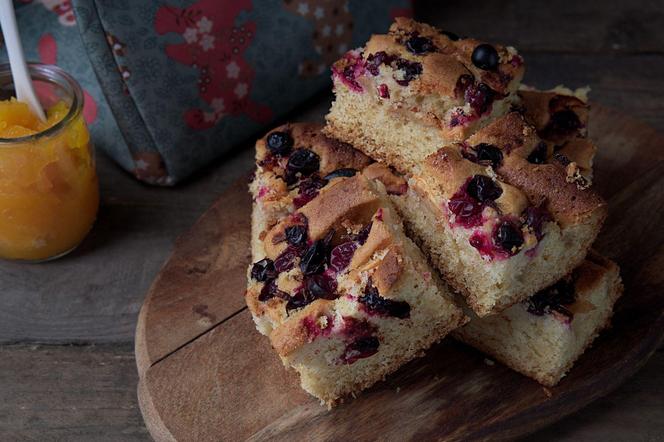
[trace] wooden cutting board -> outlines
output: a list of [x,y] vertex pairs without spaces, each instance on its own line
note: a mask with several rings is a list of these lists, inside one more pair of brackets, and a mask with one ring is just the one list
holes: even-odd
[[612,328],[604,332],[557,387],[548,389],[504,367],[489,363],[481,353],[448,338],[431,349],[426,356],[410,363],[357,398],[330,411],[300,389],[296,374],[286,371],[266,339],[256,331],[243,299],[249,255],[251,201],[244,181],[229,189],[176,244],[174,252],[152,285],[141,310],[136,333],[136,357],[140,379],[138,387],[139,402],[148,430],[157,441],[282,440],[462,440],[511,438],[532,432],[569,414],[608,393],[639,369],[663,340],[664,323],[664,138],[647,126],[617,112],[594,105],[591,117],[590,135],[600,147],[596,163],[596,187],[610,202],[610,215],[595,248],[620,263],[626,292],[617,305]]

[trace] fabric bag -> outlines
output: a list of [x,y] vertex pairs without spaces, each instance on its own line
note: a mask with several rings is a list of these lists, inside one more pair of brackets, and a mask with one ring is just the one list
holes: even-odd
[[[266,130],[273,122],[316,93],[331,86],[329,66],[347,50],[360,45],[373,33],[384,32],[395,16],[410,15],[410,0],[283,0],[167,0],[153,1],[105,0],[42,0],[16,3],[18,24],[28,60],[58,65],[73,75],[85,90],[84,114],[96,145],[139,179],[152,184],[173,185],[238,144]],[[3,47],[0,59],[6,63],[6,52]]]

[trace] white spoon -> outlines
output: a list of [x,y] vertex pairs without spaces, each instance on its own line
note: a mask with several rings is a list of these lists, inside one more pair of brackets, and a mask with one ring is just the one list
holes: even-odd
[[18,31],[12,0],[0,0],[0,24],[4,38],[10,64],[13,81],[16,93],[16,97],[18,101],[26,103],[30,109],[43,122],[47,121],[42,107],[35,93],[31,79],[29,74]]

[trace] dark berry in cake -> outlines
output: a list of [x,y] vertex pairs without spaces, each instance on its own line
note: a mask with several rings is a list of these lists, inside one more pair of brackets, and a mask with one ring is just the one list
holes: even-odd
[[493,90],[489,86],[484,83],[480,83],[476,85],[474,83],[464,91],[465,100],[477,115],[481,115],[488,112],[494,100],[495,94]]
[[304,176],[307,176],[319,170],[320,162],[319,156],[314,152],[308,149],[296,149],[289,157],[288,162],[286,167],[288,172],[292,174],[300,173]]
[[576,296],[574,284],[571,280],[564,279],[559,281],[555,284],[541,291],[530,297],[527,301],[527,311],[534,315],[541,316],[547,313],[554,311],[563,315],[571,319],[573,315],[565,306],[571,305],[575,302]]
[[289,297],[286,307],[287,312],[290,313],[290,311],[304,307],[317,299],[312,297],[307,290],[300,289],[296,293]]
[[285,300],[290,298],[288,294],[283,291],[279,290],[277,286],[276,280],[273,279],[268,281],[263,287],[258,297],[258,301],[264,302],[275,297],[280,298]]
[[315,198],[318,194],[320,189],[327,184],[327,180],[319,178],[318,176],[312,176],[308,178],[301,181],[298,186],[298,195],[293,199],[293,203],[296,208],[300,208]]
[[582,127],[582,125],[576,113],[570,110],[562,110],[552,114],[547,130],[556,134],[568,135],[576,131]]
[[341,168],[335,170],[324,177],[323,179],[328,181],[339,177],[351,177],[355,175],[358,171],[356,169],[350,168]]
[[357,338],[346,346],[344,353],[341,358],[342,363],[347,364],[351,364],[360,359],[369,357],[377,353],[380,345],[379,339],[375,336],[363,336]]
[[307,227],[303,225],[294,225],[286,228],[285,233],[286,241],[291,245],[297,247],[301,247],[306,245],[308,237],[307,231]]
[[530,154],[527,159],[530,163],[537,164],[542,164],[546,163],[548,150],[546,142],[540,142]]
[[494,201],[500,197],[502,193],[502,188],[489,177],[484,175],[475,175],[469,180],[467,187],[467,194],[478,201],[483,202]]
[[417,62],[411,62],[407,60],[403,59],[398,59],[396,62],[396,66],[400,76],[395,76],[394,78],[397,83],[402,86],[406,86],[413,80],[419,76],[422,72],[422,65]]
[[339,296],[336,294],[337,286],[336,280],[327,274],[323,273],[324,274],[316,274],[305,277],[304,284],[304,289],[310,298],[315,299],[326,299],[330,300],[335,299]]
[[330,254],[330,259],[329,263],[331,269],[338,273],[342,271],[347,268],[351,261],[355,251],[359,245],[354,241],[347,241],[333,248]]
[[481,143],[476,146],[475,147],[477,162],[483,164],[490,164],[494,169],[498,167],[501,163],[503,158],[503,154],[501,150],[497,147],[493,145],[485,143]]
[[378,87],[378,94],[381,98],[385,99],[389,99],[390,98],[389,87],[385,84],[380,84]]
[[468,74],[462,74],[457,80],[455,88],[455,96],[458,98],[465,98],[466,90],[474,84],[474,79],[472,75]]
[[404,301],[397,301],[381,297],[377,288],[373,286],[369,283],[365,289],[364,294],[358,298],[358,301],[363,304],[366,310],[370,313],[385,316],[395,317],[401,319],[409,318],[410,314],[410,305]]
[[452,32],[448,31],[440,31],[441,34],[444,35],[453,41],[457,41],[461,38],[458,35]]
[[474,50],[471,56],[471,60],[475,66],[483,70],[494,70],[498,67],[499,61],[499,56],[497,51],[492,45],[488,44],[479,44]]
[[301,270],[304,275],[310,275],[322,272],[326,263],[327,249],[327,245],[324,240],[319,239],[313,242],[313,244],[309,247],[301,258],[300,267]]
[[419,36],[412,36],[406,41],[405,45],[408,51],[416,55],[420,55],[431,52],[435,52],[436,48],[430,38]]
[[276,131],[269,134],[267,138],[267,146],[271,153],[278,155],[286,155],[291,151],[293,147],[294,141],[292,137],[289,133],[281,131]]
[[538,240],[542,239],[544,235],[543,230],[544,223],[553,220],[551,214],[542,206],[538,207],[532,206],[528,206],[524,212],[523,216],[524,220],[524,224],[533,232]]
[[274,260],[274,264],[275,270],[279,273],[286,272],[293,268],[294,260],[298,257],[299,253],[297,248],[289,246]]
[[482,203],[469,196],[465,189],[462,189],[453,196],[448,203],[448,207],[453,214],[455,214],[455,223],[467,228],[474,227],[482,224],[482,214],[484,207]]
[[496,245],[505,251],[511,254],[515,254],[524,242],[523,234],[520,228],[518,227],[512,222],[508,220],[503,220],[498,225],[494,233],[494,241]]
[[372,221],[367,224],[368,225],[363,226],[361,230],[356,234],[354,240],[358,242],[362,246],[366,241],[370,233],[372,227],[373,221]]
[[383,51],[376,52],[378,53],[368,55],[366,61],[366,68],[372,75],[377,76],[379,73],[379,69],[382,64],[389,65],[394,61],[395,57],[390,55]]
[[253,264],[251,272],[251,277],[257,281],[264,282],[268,280],[273,279],[277,277],[277,272],[274,265],[273,261],[269,258],[265,258]]

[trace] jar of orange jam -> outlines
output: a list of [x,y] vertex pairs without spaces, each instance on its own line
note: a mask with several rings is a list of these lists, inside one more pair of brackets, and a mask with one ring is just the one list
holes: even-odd
[[99,203],[99,194],[94,155],[87,126],[82,116],[83,94],[77,82],[57,66],[30,64],[29,69],[39,99],[47,114],[47,121],[43,122],[33,115],[26,104],[16,101],[9,66],[0,65],[0,258],[15,260],[41,261],[61,256],[74,249],[87,234],[95,220]]

